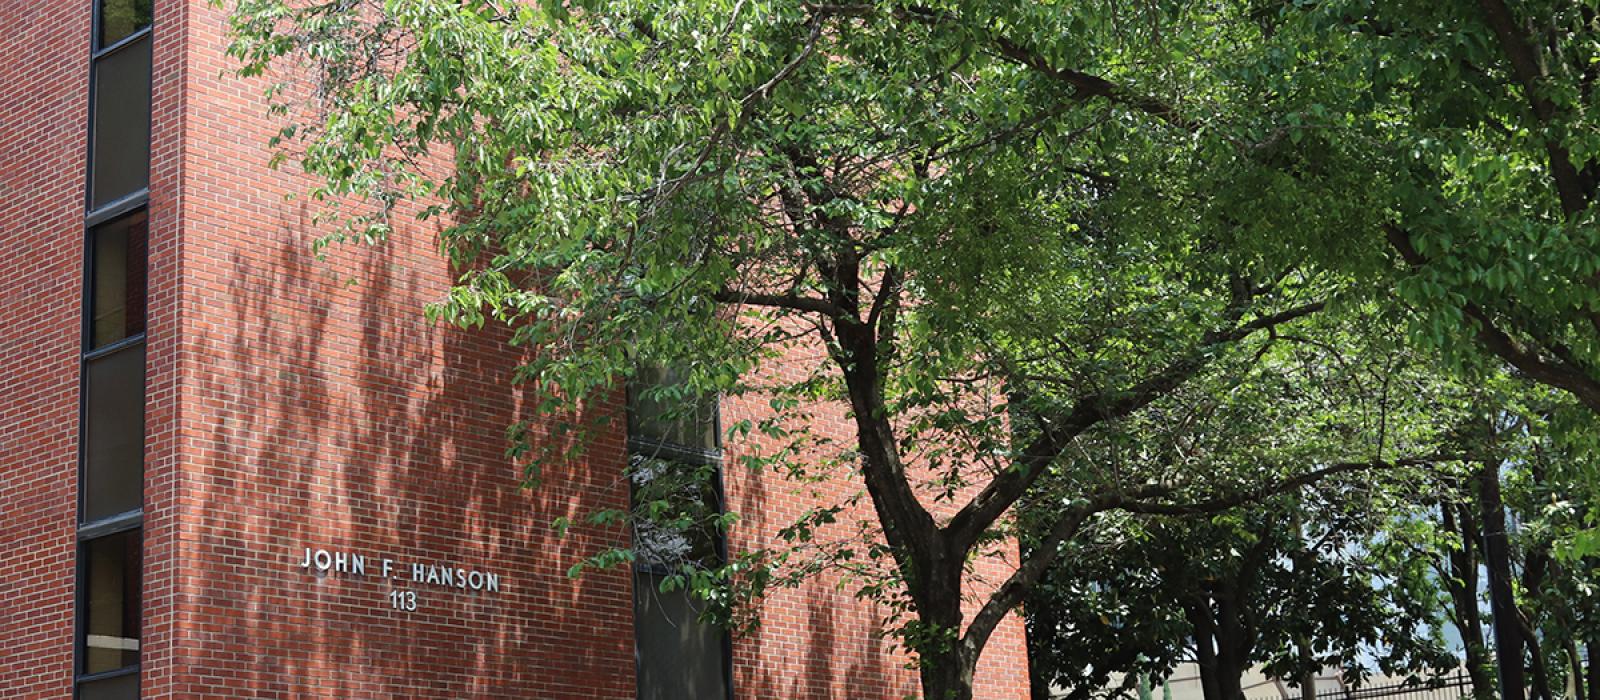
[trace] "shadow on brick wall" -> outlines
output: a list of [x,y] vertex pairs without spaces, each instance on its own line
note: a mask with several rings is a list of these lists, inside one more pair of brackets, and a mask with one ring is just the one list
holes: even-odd
[[[585,462],[549,477],[539,490],[519,489],[517,469],[504,457],[504,430],[520,407],[506,379],[518,355],[506,348],[504,336],[434,326],[421,317],[422,304],[442,289],[448,273],[427,244],[337,248],[326,263],[310,256],[303,211],[271,232],[240,232],[194,284],[188,324],[193,371],[184,388],[185,454],[179,481],[182,549],[193,565],[180,575],[176,670],[208,697],[447,698],[470,697],[631,697],[633,661],[629,583],[625,573],[599,571],[575,582],[564,575],[570,565],[620,537],[618,532],[575,531],[561,539],[550,526],[552,518],[625,503],[620,438],[590,445]],[[475,569],[501,575],[499,593],[466,591],[377,577],[377,559]],[[298,566],[306,547],[363,554],[368,575],[316,574]],[[416,612],[394,610],[389,592],[400,588],[418,594]]]

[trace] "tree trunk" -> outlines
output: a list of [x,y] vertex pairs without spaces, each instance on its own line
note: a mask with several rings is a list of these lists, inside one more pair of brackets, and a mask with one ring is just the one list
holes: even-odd
[[[1553,679],[1548,667],[1546,654],[1536,630],[1539,622],[1519,609],[1517,618],[1531,662],[1532,679],[1537,695],[1545,700],[1557,700],[1557,693],[1564,694],[1564,689],[1553,688]],[[1544,583],[1555,564],[1546,548],[1535,542],[1524,545],[1524,560],[1522,582],[1522,589],[1529,600],[1538,600]],[[1535,461],[1530,467],[1530,472],[1536,484],[1547,484],[1547,479],[1543,468]]]
[[1600,700],[1600,638],[1591,638],[1585,643],[1587,659],[1587,680],[1590,700]]
[[958,651],[923,656],[920,666],[920,676],[924,700],[973,700],[973,666],[964,659],[965,655]]
[[1481,466],[1477,475],[1480,515],[1483,530],[1485,562],[1487,566],[1494,637],[1498,662],[1500,695],[1501,700],[1525,700],[1524,646],[1513,592],[1510,556],[1506,528],[1506,520],[1497,465],[1490,460]]
[[[1301,662],[1305,669],[1299,680],[1299,700],[1315,700],[1317,694],[1316,681],[1318,670],[1313,668],[1315,661],[1312,645],[1308,637],[1300,633],[1295,641]],[[1309,554],[1305,546],[1304,522],[1300,505],[1297,499],[1296,506],[1292,512],[1292,522],[1296,546],[1294,557],[1295,574],[1304,585],[1315,583],[1309,579],[1307,572],[1312,570],[1307,560]]]
[[1447,587],[1452,599],[1453,614],[1452,619],[1462,639],[1465,650],[1467,671],[1473,690],[1473,697],[1479,700],[1493,700],[1495,692],[1489,669],[1490,661],[1485,643],[1477,595],[1479,558],[1477,545],[1479,534],[1471,510],[1468,506],[1444,500],[1440,504],[1443,528],[1459,538],[1460,548],[1448,553],[1449,573]]
[[1187,600],[1184,605],[1185,614],[1193,631],[1195,646],[1197,667],[1205,700],[1223,700],[1218,682],[1218,670],[1216,648],[1215,625],[1208,600]]
[[1217,675],[1219,693],[1222,700],[1243,700],[1242,677],[1249,667],[1249,655],[1252,645],[1244,619],[1243,604],[1235,590],[1229,590],[1227,594],[1218,596],[1217,655]]
[[917,612],[925,631],[936,635],[919,644],[920,672],[924,700],[972,700],[975,664],[981,649],[973,649],[962,639],[963,623],[960,588],[962,567],[948,560],[928,562],[928,574],[923,581],[921,602]]
[[1531,670],[1531,676],[1534,687],[1534,695],[1545,700],[1557,700],[1552,689],[1544,652],[1537,638],[1525,624],[1518,624],[1524,635],[1524,639],[1529,655]]
[[1534,687],[1534,695],[1545,700],[1557,700],[1554,694],[1549,675],[1544,651],[1535,632],[1518,611],[1518,628],[1523,636],[1530,660],[1531,676]]
[[904,581],[922,629],[912,645],[920,657],[919,670],[924,700],[971,700],[974,667],[987,637],[970,642],[963,638],[962,590],[967,550],[953,551],[929,513],[924,509],[906,477],[894,428],[888,419],[883,382],[886,370],[880,362],[875,328],[853,317],[859,301],[859,257],[847,247],[833,263],[832,277],[842,284],[830,293],[831,302],[848,311],[832,321],[839,345],[832,357],[843,373],[856,428],[863,478],[883,532]]
[[1235,660],[1223,660],[1225,655],[1218,654],[1219,661],[1217,677],[1217,685],[1219,696],[1224,700],[1243,700],[1242,677],[1246,669]]
[[1565,646],[1564,651],[1568,659],[1573,696],[1573,700],[1588,700],[1583,670],[1583,664],[1576,641],[1569,639]]
[[1299,694],[1300,692],[1299,700],[1316,700],[1317,694],[1316,681],[1317,673],[1313,671],[1309,671],[1304,673],[1300,683]]

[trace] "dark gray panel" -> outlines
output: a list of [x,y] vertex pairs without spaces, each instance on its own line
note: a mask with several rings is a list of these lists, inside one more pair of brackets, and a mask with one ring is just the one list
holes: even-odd
[[697,621],[698,610],[685,589],[664,593],[658,590],[661,577],[640,571],[635,577],[635,614],[638,699],[643,700],[718,700],[728,697],[724,674],[723,629]]
[[136,673],[80,685],[78,700],[138,700],[138,677]]
[[151,66],[151,38],[147,36],[96,61],[94,87],[94,119],[91,134],[92,209],[147,187],[149,174]]
[[90,361],[86,367],[85,402],[85,466],[81,488],[84,493],[82,519],[87,522],[139,508],[142,500],[144,433],[144,379],[145,349],[142,344]]

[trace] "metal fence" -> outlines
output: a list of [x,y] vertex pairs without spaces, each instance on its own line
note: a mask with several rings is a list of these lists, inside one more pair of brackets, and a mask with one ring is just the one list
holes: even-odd
[[[1416,683],[1398,682],[1352,688],[1329,687],[1325,684],[1318,684],[1315,695],[1316,700],[1371,700],[1376,699],[1413,700],[1456,700],[1472,697],[1472,688],[1469,676],[1464,672],[1459,671],[1451,675],[1427,680]],[[1304,700],[1297,690],[1289,690],[1286,694],[1276,697],[1259,697],[1254,700]]]

